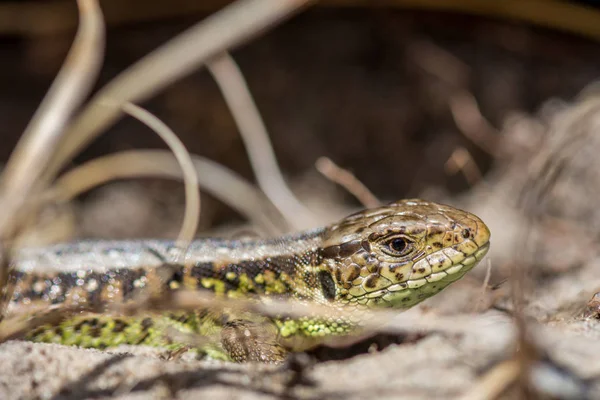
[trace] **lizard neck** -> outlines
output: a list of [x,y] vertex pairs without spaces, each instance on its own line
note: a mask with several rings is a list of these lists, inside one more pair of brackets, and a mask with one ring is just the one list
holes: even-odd
[[9,309],[34,303],[80,305],[96,307],[106,304],[127,301],[144,287],[173,289],[208,289],[223,295],[291,296],[302,298],[320,298],[317,268],[321,262],[320,249],[324,228],[272,239],[230,240],[209,239],[193,241],[182,260],[176,258],[182,252],[173,242],[156,240],[142,241],[87,241],[57,245],[40,249],[24,249],[16,255],[11,278],[12,294]]
[[260,295],[307,298],[314,298],[316,294],[312,290],[315,286],[316,272],[322,260],[321,251],[322,229],[289,236],[261,241],[241,241],[222,243],[215,248],[209,249],[199,247],[206,246],[207,242],[198,242],[190,247],[190,254],[203,255],[198,258],[187,258],[184,266],[181,270],[180,282],[175,282],[174,286],[182,285],[189,289],[202,288],[211,290],[218,294],[233,296]]

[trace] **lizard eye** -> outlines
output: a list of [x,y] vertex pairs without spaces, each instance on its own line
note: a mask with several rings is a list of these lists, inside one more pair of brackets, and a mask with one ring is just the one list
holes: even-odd
[[398,257],[406,255],[412,251],[413,243],[408,239],[404,237],[400,236],[390,238],[386,239],[382,244],[383,244],[382,248],[384,252],[392,256]]

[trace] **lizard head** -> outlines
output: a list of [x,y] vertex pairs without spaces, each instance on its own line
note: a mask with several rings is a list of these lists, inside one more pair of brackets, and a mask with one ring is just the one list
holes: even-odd
[[408,308],[437,293],[472,269],[485,255],[489,248],[490,231],[484,223],[473,214],[448,206],[417,199],[399,201],[385,206],[353,214],[326,230],[321,252],[323,269],[320,278],[325,298],[338,300],[345,303],[373,306]]

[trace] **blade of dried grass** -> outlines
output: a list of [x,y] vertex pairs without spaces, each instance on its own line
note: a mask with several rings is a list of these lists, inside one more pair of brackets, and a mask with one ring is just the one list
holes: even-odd
[[53,155],[51,163],[44,175],[45,182],[51,181],[62,167],[80,150],[119,118],[122,113],[120,107],[107,107],[103,104],[107,101],[119,104],[126,102],[139,102],[150,97],[168,85],[203,65],[207,60],[225,50],[247,41],[269,27],[288,17],[302,6],[308,4],[310,0],[239,0],[195,25],[142,59],[115,78],[95,95],[88,105],[69,126],[65,134],[65,140]]
[[496,158],[500,156],[501,144],[501,140],[496,129],[491,124],[481,113],[479,106],[474,96],[469,92],[465,90],[458,90],[451,98],[449,104],[451,113],[456,125],[462,134],[470,140],[474,144],[489,154]]
[[381,203],[377,197],[354,175],[349,171],[340,167],[327,157],[321,157],[316,161],[315,165],[318,171],[329,180],[341,186],[350,193],[367,208],[377,207],[381,205]]
[[173,131],[164,123],[158,118],[146,110],[132,103],[125,103],[122,107],[124,111],[140,121],[156,132],[170,148],[180,167],[184,183],[185,195],[185,207],[183,221],[177,239],[178,244],[183,249],[187,248],[195,236],[199,222],[200,212],[200,197],[197,172],[190,155],[185,146]]
[[230,109],[236,123],[245,146],[259,186],[267,196],[295,229],[309,228],[317,223],[315,215],[300,202],[288,187],[279,168],[274,151],[269,140],[269,135],[243,76],[236,63],[228,53],[224,53],[208,62],[207,67],[217,83]]
[[460,398],[460,400],[485,400],[498,398],[510,385],[514,383],[521,372],[521,365],[517,360],[513,359],[499,363],[488,372],[473,386],[463,395]]
[[[177,161],[170,152],[163,150],[135,150],[117,153],[94,159],[69,171],[58,178],[53,187],[43,196],[49,201],[68,201],[83,192],[112,180],[148,177],[155,177],[182,180],[181,169]],[[203,189],[232,207],[258,226],[266,235],[277,235],[288,230],[284,220],[277,210],[262,193],[236,173],[217,163],[197,155],[191,155],[191,159],[196,170],[196,176]]]
[[104,41],[104,26],[101,12],[95,0],[78,0],[81,21],[71,49],[59,73],[29,124],[7,163],[3,176],[0,197],[3,211],[0,215],[0,237],[5,237],[13,232],[23,206],[28,198],[38,182],[52,156],[50,149],[55,149],[63,134],[63,129],[75,110],[83,101],[90,91],[99,71],[102,62]]

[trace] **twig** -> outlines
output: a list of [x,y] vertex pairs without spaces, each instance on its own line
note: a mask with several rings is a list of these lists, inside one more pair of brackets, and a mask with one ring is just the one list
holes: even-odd
[[87,106],[70,125],[65,133],[65,139],[53,155],[52,160],[44,175],[44,182],[50,182],[62,167],[84,147],[118,119],[121,115],[121,107],[105,107],[106,100],[118,104],[129,102],[138,103],[150,97],[173,82],[199,68],[212,57],[249,40],[267,28],[278,23],[309,2],[309,0],[239,0],[194,26],[151,53],[123,72],[104,87],[94,96]]
[[0,195],[1,207],[3,211],[0,215],[0,237],[4,238],[13,233],[24,204],[32,204],[25,201],[33,191],[53,154],[49,149],[54,149],[62,138],[64,126],[89,93],[98,74],[102,62],[104,42],[104,28],[101,12],[95,0],[78,0],[81,22],[70,51],[62,67],[44,99],[26,129],[11,156],[4,171]]
[[[136,150],[117,153],[94,159],[60,176],[55,184],[44,196],[44,200],[50,202],[66,202],[83,192],[112,180],[138,178],[158,177],[182,180],[181,168],[171,153],[164,150]],[[215,162],[196,155],[190,155],[197,173],[198,182],[203,189],[232,207],[253,222],[267,234],[276,236],[288,230],[282,217],[266,197],[251,184],[234,172]]]
[[184,145],[171,129],[159,119],[155,116],[142,108],[131,103],[126,103],[122,106],[124,111],[136,118],[156,132],[166,143],[173,153],[180,167],[181,167],[185,190],[185,208],[183,220],[181,228],[177,238],[178,244],[182,249],[182,256],[185,252],[184,249],[187,248],[195,236],[198,225],[200,213],[200,198],[197,173],[190,155]]
[[470,185],[473,186],[482,180],[482,175],[480,171],[468,150],[463,147],[457,147],[446,162],[445,166],[447,173],[453,175],[460,171],[461,171]]
[[474,97],[468,92],[461,90],[451,98],[449,104],[452,115],[457,126],[464,135],[480,148],[492,156],[497,157],[501,154],[500,150],[501,138],[497,135],[497,131],[481,113]]
[[241,72],[235,62],[228,53],[224,53],[209,61],[207,67],[217,83],[230,109],[248,153],[250,161],[256,176],[259,186],[267,196],[292,225],[297,229],[310,227],[316,224],[315,215],[299,201],[288,187],[280,171],[266,128]]
[[488,307],[484,307],[485,298],[487,293],[489,289],[489,283],[491,276],[491,262],[489,258],[486,259],[487,263],[486,274],[484,280],[482,284],[481,291],[478,301],[476,303],[474,311],[479,312],[483,311],[483,310]]
[[373,193],[359,180],[349,171],[340,167],[327,157],[320,157],[315,164],[317,170],[329,180],[341,186],[359,200],[361,204],[367,208],[372,208],[381,205],[381,203]]
[[462,400],[490,400],[499,397],[510,385],[514,383],[521,372],[521,365],[517,360],[511,359],[500,363],[495,366],[488,372],[459,399]]

